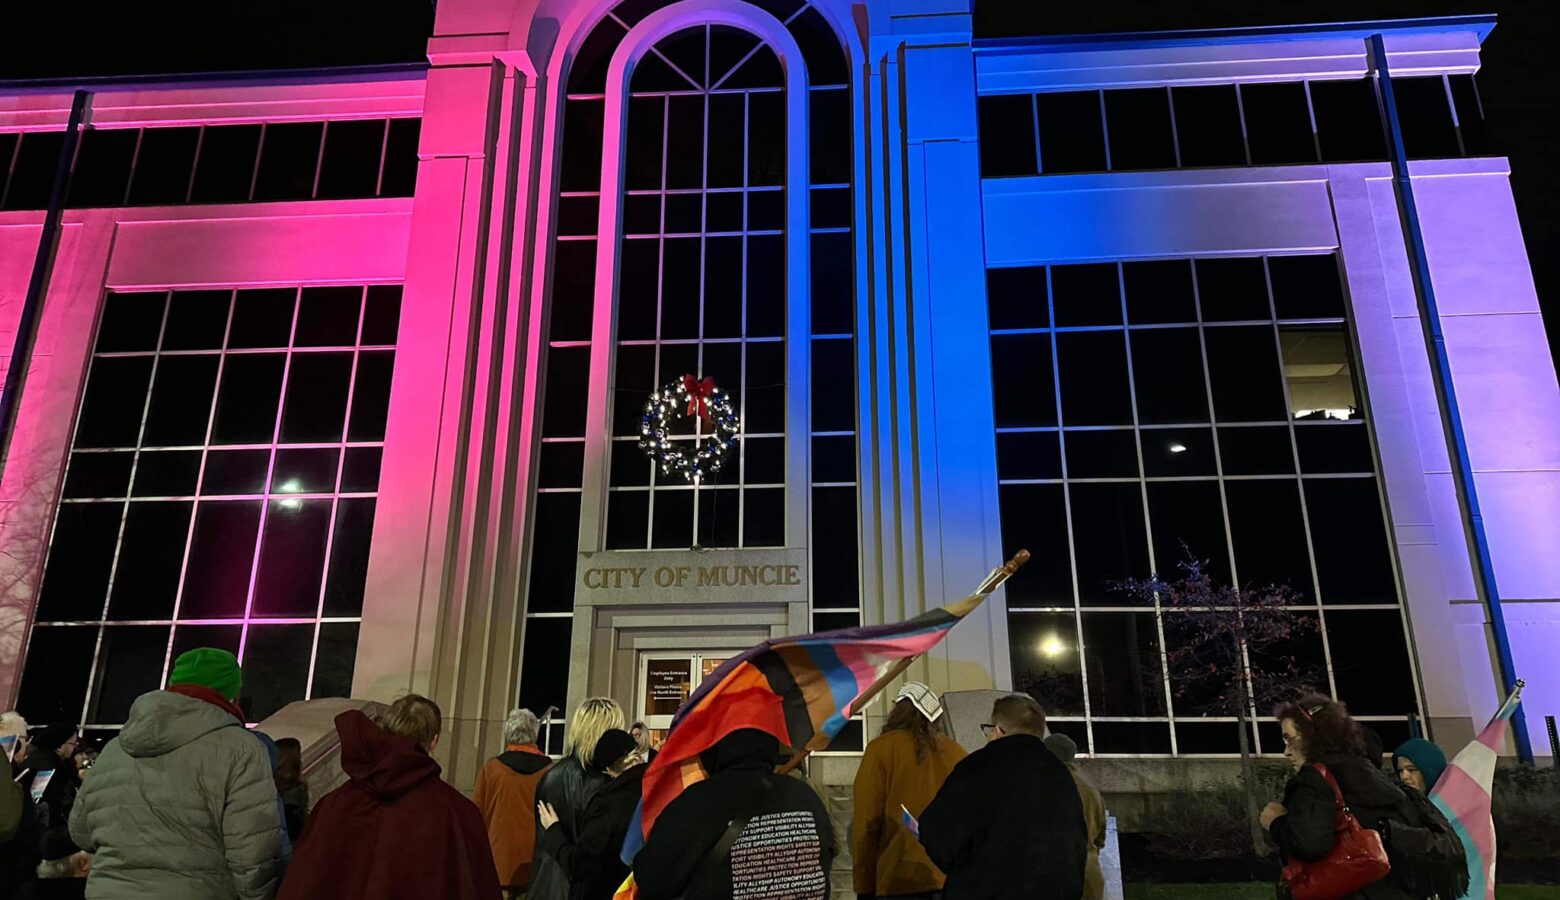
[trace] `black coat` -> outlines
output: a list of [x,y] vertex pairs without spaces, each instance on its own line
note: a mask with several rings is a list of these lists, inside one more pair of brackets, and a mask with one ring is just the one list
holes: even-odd
[[[587,772],[576,757],[569,756],[550,768],[537,783],[536,800],[552,805],[560,820],[554,828],[563,829],[560,836],[572,843],[577,841],[580,818],[594,792],[608,781],[603,772]],[[568,875],[557,856],[540,843],[545,831],[538,820],[536,827],[537,844],[534,856],[531,881],[527,889],[527,900],[569,900],[571,887]]]
[[590,799],[578,820],[577,836],[571,842],[558,824],[546,830],[538,840],[538,847],[557,859],[571,883],[570,900],[610,900],[629,873],[629,867],[620,861],[623,844],[640,797],[645,765],[638,765],[600,787]]
[[958,763],[920,819],[920,840],[934,864],[948,876],[943,894],[947,900],[1077,900],[1083,895],[1087,845],[1086,827],[1079,792],[1068,770],[1037,736],[1018,734],[996,739]]
[[[1288,861],[1314,862],[1327,856],[1333,849],[1336,839],[1336,800],[1331,788],[1315,768],[1307,766],[1290,779],[1286,786],[1283,803],[1288,813],[1272,822],[1270,834]],[[1399,787],[1390,781],[1381,769],[1358,755],[1330,755],[1322,759],[1337,781],[1344,800],[1362,826],[1380,831],[1389,829],[1388,822],[1423,827],[1417,812]],[[1414,895],[1402,885],[1395,871],[1381,881],[1366,887],[1352,896],[1356,900],[1406,900]]]
[[[782,876],[793,882],[785,896],[799,900],[825,900],[830,896],[828,875],[835,853],[834,830],[820,797],[806,782],[773,773],[780,744],[771,736],[749,728],[730,734],[700,758],[710,776],[686,789],[662,811],[646,842],[634,859],[633,870],[643,900],[724,900],[733,896],[733,868],[739,882],[755,887]],[[711,853],[735,819],[747,815],[752,816],[729,852],[712,863]]]

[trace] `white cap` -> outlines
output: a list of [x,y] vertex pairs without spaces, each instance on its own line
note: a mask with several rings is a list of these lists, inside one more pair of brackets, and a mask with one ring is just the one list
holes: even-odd
[[915,706],[917,710],[931,722],[935,722],[943,715],[944,710],[939,698],[930,688],[923,684],[915,682],[909,682],[902,687],[896,696],[895,702],[907,699]]

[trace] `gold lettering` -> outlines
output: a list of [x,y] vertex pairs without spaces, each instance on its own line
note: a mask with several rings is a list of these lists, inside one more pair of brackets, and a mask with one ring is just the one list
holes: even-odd
[[639,588],[641,583],[641,579],[646,570],[645,568],[641,567],[630,570],[634,588]]
[[778,567],[774,566],[761,566],[758,573],[759,579],[759,583],[763,585],[774,585],[778,583]]
[[656,569],[654,576],[656,585],[660,587],[671,587],[675,580],[675,574],[671,568],[663,566]]
[[679,566],[676,570],[676,584],[680,587],[684,585],[690,574],[690,567],[686,566]]
[[[603,585],[600,578],[604,572],[600,569],[587,569],[583,574],[583,580],[584,586],[588,589],[600,589]],[[598,576],[594,584],[592,576]]]
[[697,585],[701,587],[719,586],[719,567],[700,567],[698,575],[698,580]]
[[782,584],[791,585],[798,585],[802,583],[799,571],[799,566],[794,564],[785,566],[785,579]]

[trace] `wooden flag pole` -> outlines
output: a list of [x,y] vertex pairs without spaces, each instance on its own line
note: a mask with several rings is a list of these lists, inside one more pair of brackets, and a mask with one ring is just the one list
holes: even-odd
[[[1007,562],[991,572],[971,596],[985,596],[992,592],[1030,560],[1030,552],[1022,548]],[[885,687],[896,679],[918,659],[918,655],[900,659],[866,691],[859,697],[854,705],[858,709],[864,709]],[[816,734],[801,750],[777,770],[777,774],[786,775],[793,771],[814,751],[826,749],[832,739],[821,734]]]

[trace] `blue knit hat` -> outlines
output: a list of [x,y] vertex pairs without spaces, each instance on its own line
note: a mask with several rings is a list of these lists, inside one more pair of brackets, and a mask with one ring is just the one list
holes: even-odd
[[1413,738],[1400,745],[1394,752],[1394,769],[1398,758],[1405,758],[1411,761],[1424,776],[1427,792],[1436,785],[1448,764],[1445,754],[1436,744],[1421,738]]

